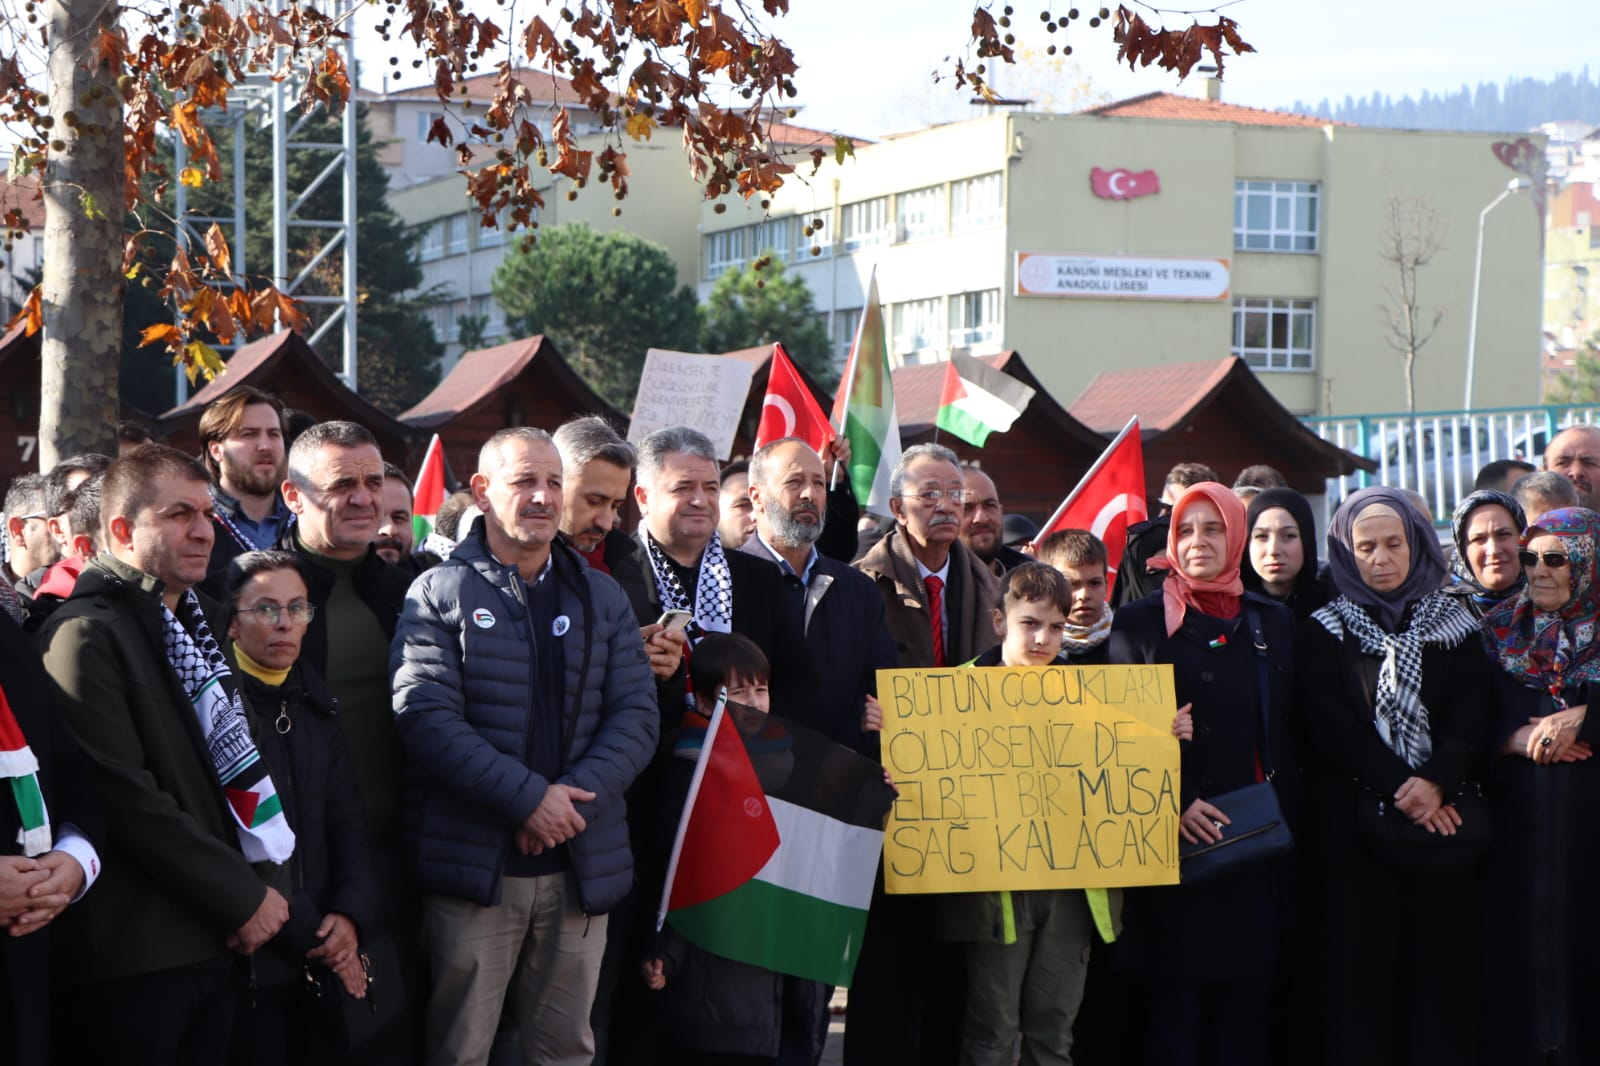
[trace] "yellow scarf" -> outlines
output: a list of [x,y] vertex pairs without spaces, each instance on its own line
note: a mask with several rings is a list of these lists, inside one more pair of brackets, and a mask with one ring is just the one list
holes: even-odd
[[240,669],[265,684],[275,687],[281,686],[286,680],[291,668],[275,670],[258,663],[247,654],[242,647],[235,643],[234,650]]

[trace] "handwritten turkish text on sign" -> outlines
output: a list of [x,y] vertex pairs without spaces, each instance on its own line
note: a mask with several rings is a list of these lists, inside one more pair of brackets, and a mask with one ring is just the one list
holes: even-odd
[[881,756],[899,791],[884,837],[885,886],[890,893],[957,892],[1176,884],[1179,878],[1179,747],[1170,730],[1175,713],[1172,667],[1163,665],[897,670],[878,671],[878,693],[884,712]]
[[1229,260],[1218,258],[1140,257],[1136,256],[1055,254],[1016,252],[1015,295],[1027,297],[1073,297],[1191,301],[1221,301],[1229,297],[1230,281]]
[[754,369],[750,364],[727,357],[648,349],[628,433],[629,441],[637,444],[655,430],[673,426],[689,426],[707,435],[723,459],[731,456],[734,438],[747,398]]

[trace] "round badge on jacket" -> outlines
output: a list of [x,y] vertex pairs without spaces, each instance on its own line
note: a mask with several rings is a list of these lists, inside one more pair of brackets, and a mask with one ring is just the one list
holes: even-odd
[[564,636],[569,629],[571,624],[569,617],[565,615],[560,615],[555,618],[552,625],[552,632],[555,637],[559,637]]
[[492,627],[495,623],[496,619],[492,612],[486,608],[478,608],[473,611],[471,615],[472,622],[480,628],[487,629]]

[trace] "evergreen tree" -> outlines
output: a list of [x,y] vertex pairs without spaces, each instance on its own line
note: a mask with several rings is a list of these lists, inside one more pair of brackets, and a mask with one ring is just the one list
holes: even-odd
[[[356,225],[358,306],[358,385],[362,394],[379,407],[395,414],[417,402],[437,384],[443,347],[435,336],[428,310],[435,301],[430,294],[407,296],[423,282],[415,251],[416,235],[409,232],[387,203],[388,177],[377,159],[364,106],[357,105]],[[273,259],[271,130],[251,129],[246,142],[246,266],[253,275],[268,272]],[[290,279],[299,274],[324,246],[329,231],[315,228],[290,228],[288,264]],[[289,155],[287,185],[294,192],[303,191],[332,158],[331,153],[299,152]],[[337,218],[343,193],[339,182],[328,180],[313,192],[300,212],[303,217]],[[341,287],[339,256],[330,253],[314,270],[300,291],[337,294]],[[296,140],[335,144],[342,139],[341,123],[320,117],[307,122],[296,134]],[[222,209],[221,189],[207,184],[191,193],[190,204],[201,214]],[[217,134],[219,157],[232,164],[231,132],[225,129]],[[327,312],[313,305],[305,308],[317,323]]]
[[763,270],[746,269],[725,271],[717,280],[702,310],[702,345],[707,352],[723,352],[781,342],[790,357],[827,388],[832,385],[834,373],[828,334],[806,283],[798,275],[786,274],[782,260],[774,260]]
[[550,338],[583,378],[608,401],[624,410],[631,410],[647,350],[652,347],[694,351],[700,335],[695,297],[687,286],[676,287],[676,266],[664,248],[636,235],[622,232],[599,234],[579,223],[539,230],[537,245],[511,251],[494,273],[492,291],[506,315],[507,326],[513,336],[542,334]]

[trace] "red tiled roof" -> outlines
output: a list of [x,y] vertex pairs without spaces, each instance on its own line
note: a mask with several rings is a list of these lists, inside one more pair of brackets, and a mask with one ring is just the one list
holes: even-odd
[[1227,378],[1238,360],[1231,356],[1218,360],[1171,364],[1104,372],[1098,375],[1069,407],[1071,414],[1098,432],[1109,433],[1119,432],[1131,417],[1138,415],[1142,431],[1164,432],[1173,428],[1208,398]]
[[[766,127],[768,138],[774,145],[785,148],[804,148],[823,147],[831,151],[834,141],[834,133],[802,126],[787,122],[774,120],[768,123]],[[851,135],[844,135],[855,148],[863,147],[873,143],[869,140]]]
[[1301,127],[1348,126],[1352,124],[1311,116],[1255,108],[1158,91],[1087,109],[1078,113],[1095,116],[1217,122],[1256,126]]
[[543,335],[535,335],[497,346],[466,352],[451,370],[428,395],[400,416],[401,420],[421,428],[428,428],[449,420],[510,383],[535,359],[545,342]]

